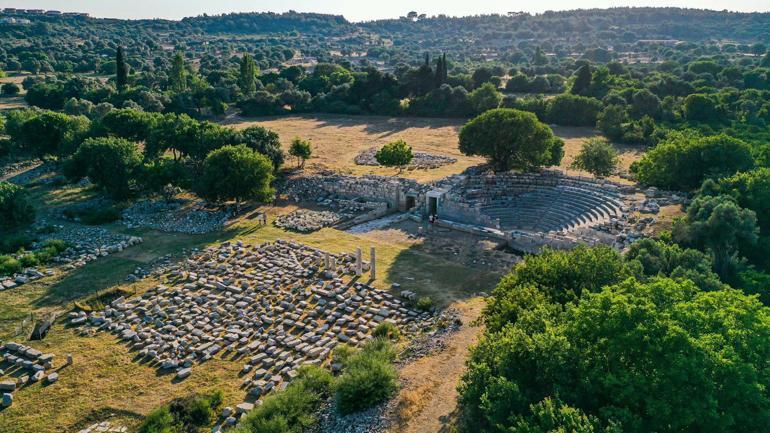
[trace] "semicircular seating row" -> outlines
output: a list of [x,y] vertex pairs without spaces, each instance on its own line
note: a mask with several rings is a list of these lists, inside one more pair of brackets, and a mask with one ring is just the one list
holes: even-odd
[[539,232],[549,232],[570,231],[580,228],[602,225],[622,216],[624,206],[620,200],[618,193],[594,182],[566,178],[555,181],[551,179],[544,181],[529,177],[508,177],[502,180],[498,179],[493,183],[481,181],[471,181],[465,185],[465,198],[476,201],[476,207],[484,215],[499,221],[501,230],[523,230]]

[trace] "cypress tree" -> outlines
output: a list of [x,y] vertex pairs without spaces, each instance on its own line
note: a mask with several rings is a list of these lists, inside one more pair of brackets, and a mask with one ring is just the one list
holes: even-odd
[[570,93],[580,95],[585,95],[591,83],[592,79],[592,74],[589,65],[583,65],[575,73],[576,77],[571,89]]
[[184,58],[179,51],[175,56],[172,62],[172,66],[170,71],[169,78],[172,90],[176,92],[184,92],[187,87],[186,77],[187,73]]
[[248,54],[244,54],[240,63],[240,71],[238,83],[241,90],[247,96],[253,95],[256,91],[256,64],[252,57]]
[[447,82],[448,80],[448,68],[446,56],[446,53],[443,53],[442,58],[442,84]]
[[122,46],[118,46],[116,54],[116,83],[118,90],[122,90],[126,88],[128,71],[125,59],[124,50]]
[[442,57],[438,57],[436,66],[435,75],[435,86],[436,88],[440,87],[443,83],[444,82],[443,77],[443,61]]

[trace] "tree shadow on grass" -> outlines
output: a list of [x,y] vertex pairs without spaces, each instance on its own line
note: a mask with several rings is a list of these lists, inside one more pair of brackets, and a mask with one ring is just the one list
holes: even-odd
[[[203,248],[209,244],[228,240],[246,231],[234,228],[229,228],[218,232],[200,235],[194,235],[174,233],[164,233],[149,231],[140,234],[144,236],[145,242],[127,249],[119,253],[100,258],[72,271],[68,271],[67,275],[62,279],[48,288],[45,293],[32,303],[37,307],[48,307],[70,303],[91,296],[97,296],[107,290],[125,283],[125,278],[138,267],[145,267],[155,260],[171,254],[174,259],[181,259],[185,256],[181,254],[183,249],[188,253],[195,248]],[[245,232],[254,230],[249,229]]]
[[292,118],[300,120],[314,121],[319,122],[318,128],[327,127],[345,128],[363,126],[366,133],[380,135],[385,137],[399,133],[411,128],[421,128],[436,129],[446,127],[454,127],[458,130],[468,119],[442,118],[399,117],[372,115],[358,115],[330,114],[313,114],[259,117],[252,118],[237,116],[221,122],[226,125],[238,124],[244,122],[266,122]]
[[389,283],[398,283],[401,290],[408,290],[414,292],[420,297],[427,296],[431,298],[437,307],[444,307],[456,300],[469,297],[479,292],[488,292],[492,290],[503,273],[483,268],[467,266],[459,260],[454,260],[452,255],[434,253],[428,244],[416,244],[409,248],[399,252],[385,276],[385,281]]

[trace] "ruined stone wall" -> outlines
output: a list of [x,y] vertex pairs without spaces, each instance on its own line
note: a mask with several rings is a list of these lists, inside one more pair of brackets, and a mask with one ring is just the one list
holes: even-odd
[[329,196],[337,196],[347,198],[354,198],[387,203],[389,209],[405,210],[407,202],[407,196],[412,195],[415,199],[415,206],[422,206],[425,201],[425,193],[430,187],[408,179],[369,175],[360,177],[348,176],[331,173],[289,180],[283,188],[283,192],[300,199],[315,200],[325,194]]

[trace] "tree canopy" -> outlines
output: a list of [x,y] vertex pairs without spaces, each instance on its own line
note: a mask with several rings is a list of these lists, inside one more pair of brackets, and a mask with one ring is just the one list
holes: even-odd
[[114,198],[120,199],[128,197],[131,193],[131,188],[136,172],[141,165],[143,159],[139,147],[134,143],[121,138],[108,137],[86,139],[67,162],[65,171],[70,178],[74,180],[87,176],[94,183],[103,189]]
[[[567,419],[552,414],[550,431],[596,431],[651,432],[709,431],[720,432],[755,431],[770,422],[770,401],[766,389],[768,380],[766,360],[770,353],[770,311],[757,300],[731,288],[703,293],[689,280],[655,279],[645,283],[632,279],[593,291],[583,291],[577,300],[562,307],[548,302],[537,289],[525,284],[519,285],[515,277],[503,280],[496,290],[495,300],[505,295],[509,312],[499,315],[511,318],[503,326],[492,328],[472,351],[469,367],[460,387],[467,431],[482,432],[539,431],[544,404],[556,398],[556,406],[576,415]],[[588,423],[595,430],[564,430],[578,420],[581,429]]]
[[412,148],[403,140],[396,140],[385,145],[375,153],[375,158],[379,164],[388,167],[398,167],[402,168],[410,163],[413,158]]
[[496,171],[505,171],[513,169],[528,170],[533,170],[543,166],[558,165],[563,155],[563,142],[555,136],[548,126],[538,121],[532,113],[511,109],[494,109],[486,112],[468,122],[460,131],[460,149],[462,153],[469,155],[486,156]]
[[228,145],[212,151],[203,162],[201,175],[196,184],[196,192],[201,196],[213,202],[218,203],[228,200],[234,200],[238,203],[248,199],[263,201],[269,200],[274,194],[271,184],[273,179],[273,166],[271,161],[265,156],[243,145]]
[[578,169],[587,171],[598,177],[605,177],[611,175],[614,171],[618,162],[618,153],[612,145],[607,140],[594,138],[583,141],[580,153],[576,156],[571,166]]
[[726,177],[753,168],[754,162],[750,146],[741,140],[723,134],[705,137],[692,131],[677,133],[670,133],[668,138],[649,151],[638,161],[633,164],[631,169],[641,183],[664,188],[689,191],[699,187],[705,179]]

